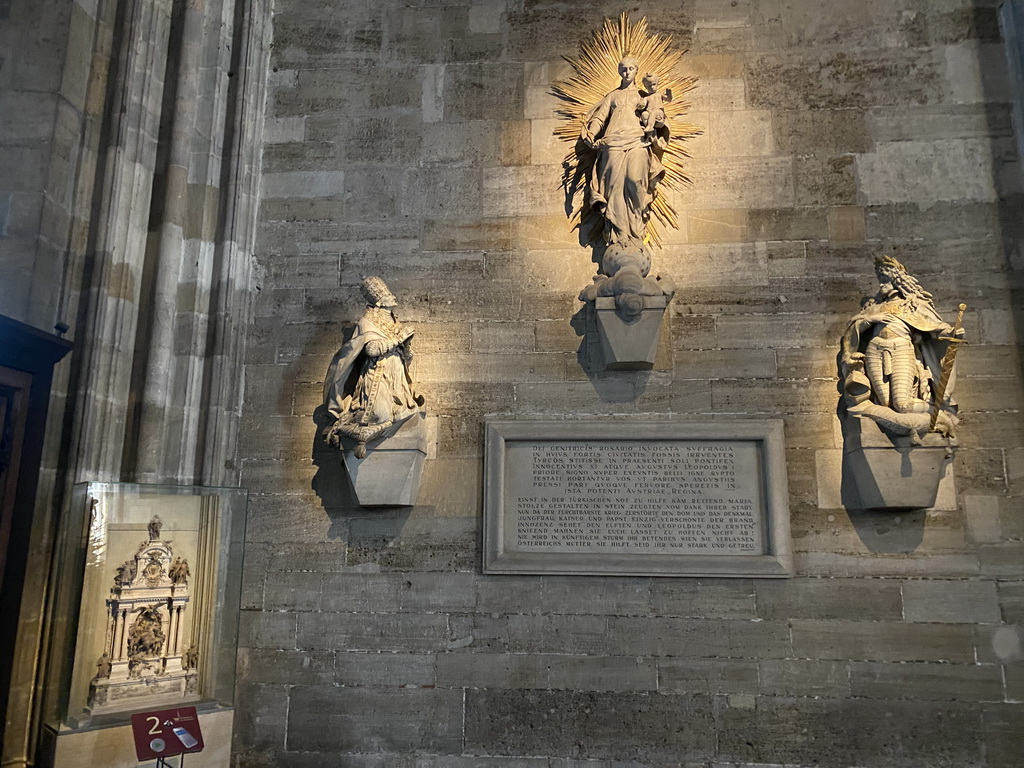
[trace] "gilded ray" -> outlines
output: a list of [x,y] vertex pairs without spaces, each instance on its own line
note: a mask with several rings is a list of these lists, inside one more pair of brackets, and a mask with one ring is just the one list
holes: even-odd
[[691,182],[685,170],[685,162],[689,157],[684,147],[686,140],[701,133],[700,129],[683,119],[690,107],[687,95],[696,85],[696,79],[680,73],[678,64],[685,51],[671,51],[671,37],[649,33],[646,16],[633,24],[625,12],[616,20],[607,18],[591,38],[583,43],[576,58],[564,57],[574,70],[573,76],[553,86],[553,92],[562,102],[556,112],[562,120],[554,135],[574,146],[564,159],[563,186],[571,203],[570,220],[574,227],[587,228],[592,212],[583,210],[582,201],[584,182],[596,159],[597,153],[579,141],[586,117],[593,107],[619,85],[618,63],[625,55],[637,59],[639,73],[653,72],[660,78],[660,88],[671,91],[672,99],[664,104],[671,136],[662,161],[667,171],[661,185],[665,188],[654,200],[647,229],[647,242],[661,245],[660,230],[663,225],[678,228],[677,217],[665,193]]

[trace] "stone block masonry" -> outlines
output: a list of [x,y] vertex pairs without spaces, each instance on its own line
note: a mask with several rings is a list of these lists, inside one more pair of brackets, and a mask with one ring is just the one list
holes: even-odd
[[[691,143],[693,185],[672,198],[682,224],[653,260],[679,287],[653,372],[592,373],[576,296],[595,269],[563,217],[559,183],[565,145],[554,140],[551,83],[568,75],[561,56],[621,6],[615,4],[456,0],[448,3],[277,0],[256,257],[264,269],[248,353],[240,460],[250,496],[237,747],[239,766],[701,766],[1010,767],[1023,755],[1024,528],[1019,519],[1023,476],[1019,348],[1014,327],[1021,186],[993,8],[967,0],[782,2],[641,0],[635,10],[686,49],[683,70],[700,78],[692,118],[706,133]],[[783,417],[797,577],[789,580],[481,576],[482,419],[578,416],[642,419]],[[969,345],[960,353],[961,440],[941,509],[893,515],[820,507],[838,485],[835,356],[844,324],[874,285],[871,258],[884,252],[901,259],[934,295],[944,317],[965,300]],[[320,446],[314,415],[326,365],[362,309],[356,287],[364,273],[384,276],[416,334],[412,367],[437,424],[437,455],[427,460],[419,503],[409,510],[366,511],[355,506],[338,455]]]

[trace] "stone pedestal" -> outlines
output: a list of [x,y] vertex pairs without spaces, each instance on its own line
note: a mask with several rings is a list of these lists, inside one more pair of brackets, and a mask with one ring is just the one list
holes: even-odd
[[[124,724],[101,727],[92,727],[73,730],[65,728],[55,731],[48,725],[43,731],[40,750],[46,756],[44,764],[60,768],[135,768],[139,765],[131,725],[123,720]],[[201,707],[198,716],[205,746],[201,752],[189,754],[185,764],[190,768],[229,768],[234,715],[234,708],[221,708],[206,710]],[[179,764],[177,758],[172,758],[174,766]],[[155,765],[151,760],[147,765]]]
[[919,445],[915,445],[909,436],[891,436],[883,432],[873,420],[847,417],[842,420],[844,441],[843,456],[842,500],[846,507],[852,509],[925,509],[935,505],[940,483],[953,452],[948,439],[936,433],[929,433],[922,438]]
[[617,308],[614,297],[597,297],[594,303],[598,331],[606,370],[649,370],[654,366],[661,323],[671,297],[663,295],[658,296],[643,296],[644,308],[635,319],[627,320]]
[[427,449],[426,415],[422,411],[409,418],[393,436],[368,445],[365,459],[357,459],[353,450],[345,450],[343,454],[345,466],[360,505],[365,507],[380,506],[411,506],[415,504]]

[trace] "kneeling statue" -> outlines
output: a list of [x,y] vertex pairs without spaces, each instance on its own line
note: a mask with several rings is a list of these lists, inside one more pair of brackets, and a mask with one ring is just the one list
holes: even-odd
[[342,347],[328,371],[324,393],[327,410],[336,421],[325,430],[325,439],[332,446],[343,449],[342,438],[347,437],[355,442],[354,454],[357,459],[365,459],[367,442],[394,434],[402,424],[422,409],[424,398],[416,392],[409,371],[413,330],[401,324],[393,310],[398,302],[380,277],[366,277],[360,287],[367,304],[366,312],[359,321],[350,340]]

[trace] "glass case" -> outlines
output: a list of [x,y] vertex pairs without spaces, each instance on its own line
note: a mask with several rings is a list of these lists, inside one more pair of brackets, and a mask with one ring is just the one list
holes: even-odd
[[123,723],[131,712],[177,705],[232,705],[234,685],[245,517],[247,495],[244,489],[187,487],[109,483],[88,483],[75,486],[70,519],[64,533],[53,618],[54,631],[46,703],[48,724],[57,731]]

